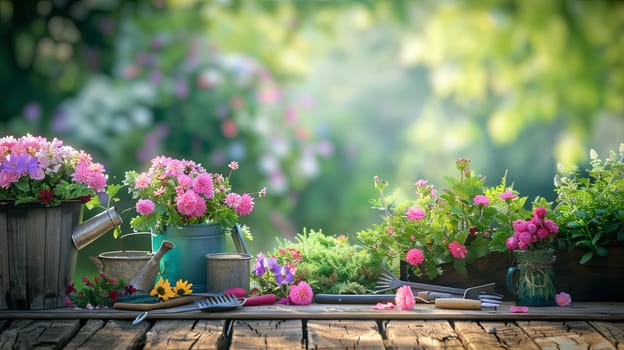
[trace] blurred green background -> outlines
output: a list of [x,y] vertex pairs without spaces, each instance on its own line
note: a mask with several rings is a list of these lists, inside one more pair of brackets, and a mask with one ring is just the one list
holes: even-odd
[[[252,228],[255,238],[249,245],[252,254],[273,248],[277,238],[291,237],[305,228],[321,229],[328,235],[350,235],[380,220],[367,203],[375,194],[372,177],[378,175],[409,195],[413,182],[424,177],[439,186],[443,177],[454,174],[454,159],[463,157],[494,186],[505,173],[522,195],[554,198],[552,180],[558,165],[585,167],[590,147],[605,155],[624,139],[624,1],[529,0],[424,1],[273,0],[269,1],[115,0],[66,1],[0,0],[0,78],[3,94],[0,113],[2,135],[29,133],[59,138],[90,153],[106,167],[110,182],[120,182],[126,170],[146,170],[152,157],[162,154],[196,160],[210,171],[223,172],[231,159],[241,165],[232,180],[235,190],[252,192],[267,186],[269,197],[256,200],[256,211],[241,221]],[[87,257],[110,249],[149,249],[149,237],[134,236],[117,241],[109,234],[80,252],[77,275],[89,275],[93,269]],[[134,206],[125,195],[118,207],[123,210]],[[125,213],[126,224],[135,212]]]

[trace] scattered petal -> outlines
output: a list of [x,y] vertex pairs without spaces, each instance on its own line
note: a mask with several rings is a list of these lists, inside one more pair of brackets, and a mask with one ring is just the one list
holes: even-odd
[[561,292],[555,296],[555,300],[557,304],[557,305],[562,306],[562,307],[571,305],[572,300],[570,295],[568,293],[564,292]]
[[374,310],[390,310],[395,308],[395,306],[392,302],[388,302],[386,303],[378,303],[374,306],[373,307]]
[[510,307],[509,311],[513,313],[527,313],[528,311],[528,307],[524,306],[510,306]]

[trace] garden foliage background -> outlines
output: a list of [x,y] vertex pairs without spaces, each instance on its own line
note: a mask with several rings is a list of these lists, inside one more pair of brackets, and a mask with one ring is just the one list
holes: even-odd
[[[60,138],[77,148],[83,148],[105,165],[112,181],[121,181],[126,170],[147,168],[149,159],[160,154],[192,159],[212,170],[222,172],[230,160],[238,160],[241,169],[232,180],[236,189],[253,191],[266,185],[269,197],[256,202],[256,211],[243,221],[255,232],[252,253],[272,247],[278,238],[290,237],[308,227],[333,235],[352,234],[380,220],[367,201],[376,195],[372,179],[376,174],[410,194],[412,183],[423,177],[440,186],[443,176],[453,175],[456,157],[470,158],[472,167],[487,175],[489,184],[496,185],[507,169],[515,188],[524,195],[554,198],[552,181],[557,164],[586,166],[589,147],[603,154],[618,147],[624,133],[624,2],[595,0],[363,1],[270,0],[252,1],[134,0],[51,1],[0,0],[0,78],[3,94],[0,113],[2,135],[31,133]],[[110,235],[80,252],[79,274],[89,270],[88,256],[120,246]],[[124,247],[147,249],[146,237],[124,239]],[[120,204],[122,210],[133,205],[125,197]]]

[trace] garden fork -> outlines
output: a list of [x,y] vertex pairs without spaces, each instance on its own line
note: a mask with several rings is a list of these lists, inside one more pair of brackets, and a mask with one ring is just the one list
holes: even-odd
[[498,294],[494,291],[495,283],[490,283],[479,286],[472,287],[464,289],[423,283],[403,281],[399,279],[386,269],[383,269],[376,286],[376,293],[398,288],[402,286],[408,286],[416,290],[418,297],[427,301],[433,301],[437,299],[448,298],[470,299],[479,300],[490,305],[500,305],[502,302],[502,296]]

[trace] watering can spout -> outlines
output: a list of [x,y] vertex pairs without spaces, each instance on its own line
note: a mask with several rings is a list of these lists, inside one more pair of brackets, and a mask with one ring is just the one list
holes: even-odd
[[116,211],[115,207],[111,207],[106,210],[94,216],[77,226],[72,233],[72,240],[75,247],[79,250],[85,247],[100,237],[108,231],[116,226],[120,225],[122,222],[121,216]]
[[156,277],[160,269],[160,261],[164,254],[175,247],[174,243],[164,239],[159,249],[151,258],[130,281],[129,284],[139,291],[148,292],[153,288]]

